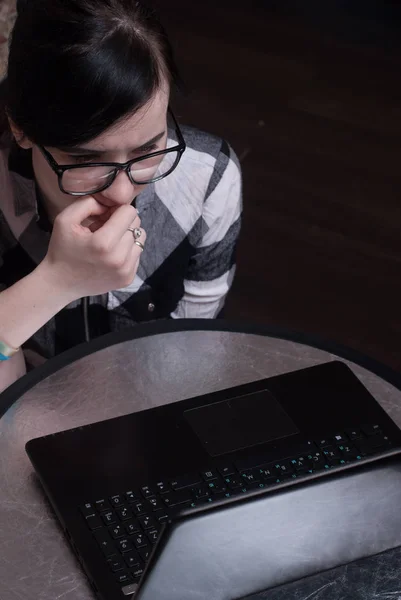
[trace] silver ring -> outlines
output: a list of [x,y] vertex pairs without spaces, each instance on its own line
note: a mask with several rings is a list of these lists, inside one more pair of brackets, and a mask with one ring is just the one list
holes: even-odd
[[139,239],[140,238],[142,234],[142,230],[139,228],[135,228],[129,227],[128,230],[129,231],[134,235],[135,239]]
[[144,249],[145,249],[143,244],[139,241],[137,240],[136,239],[134,243],[141,248],[142,251],[144,251]]

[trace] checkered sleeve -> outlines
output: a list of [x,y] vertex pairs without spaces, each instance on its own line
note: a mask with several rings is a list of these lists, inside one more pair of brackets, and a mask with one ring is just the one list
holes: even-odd
[[171,317],[176,318],[215,318],[221,310],[233,280],[235,271],[235,252],[241,224],[242,200],[242,185],[241,172],[238,160],[232,148],[227,144],[223,142],[210,180],[203,207],[202,224],[202,235],[188,269],[184,283],[184,295]]

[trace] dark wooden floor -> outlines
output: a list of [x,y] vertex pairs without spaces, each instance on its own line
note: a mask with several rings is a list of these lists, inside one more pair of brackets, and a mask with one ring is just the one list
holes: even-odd
[[179,101],[179,112],[183,121],[227,137],[241,158],[244,175],[244,224],[238,257],[238,273],[227,307],[227,317],[278,325],[319,335],[360,350],[401,370],[401,40],[401,10],[396,2],[366,0],[362,2],[331,1],[205,0],[154,0],[173,40],[181,70],[190,92]]

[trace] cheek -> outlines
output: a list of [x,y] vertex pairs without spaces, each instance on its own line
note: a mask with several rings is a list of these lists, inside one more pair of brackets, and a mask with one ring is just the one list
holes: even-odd
[[33,166],[36,181],[39,187],[44,205],[50,219],[53,221],[55,217],[74,201],[72,197],[62,192],[59,187],[58,182],[58,178],[39,150],[35,149],[34,148],[32,156]]
[[135,197],[131,204],[134,208],[137,208],[137,203],[138,197],[142,191],[143,192],[148,186],[149,185],[137,185],[134,190],[135,194]]
[[33,148],[32,156],[33,166],[34,171],[36,179],[42,188],[48,190],[58,190],[59,192],[58,180],[57,176],[51,168],[45,159],[42,154],[37,148]]
[[32,155],[33,167],[36,180],[41,190],[49,201],[58,205],[67,206],[73,199],[72,197],[62,192],[59,186],[57,173],[56,175],[40,151],[34,147]]

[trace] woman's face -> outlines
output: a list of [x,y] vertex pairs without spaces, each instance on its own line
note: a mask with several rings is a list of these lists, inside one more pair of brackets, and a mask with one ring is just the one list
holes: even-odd
[[[133,115],[105,132],[93,140],[74,150],[46,147],[59,165],[68,164],[83,164],[87,162],[115,162],[124,163],[131,159],[166,148],[167,135],[167,112],[169,101],[169,87],[165,84],[145,106]],[[32,147],[33,166],[36,179],[43,196],[49,216],[53,220],[65,208],[76,199],[72,196],[64,193],[60,190],[57,176],[54,172],[37,146],[28,142],[19,142],[22,147]],[[124,204],[131,204],[134,199],[143,189],[144,185],[133,185],[125,172],[120,172],[110,187],[92,196],[101,204],[108,207],[117,207]]]

